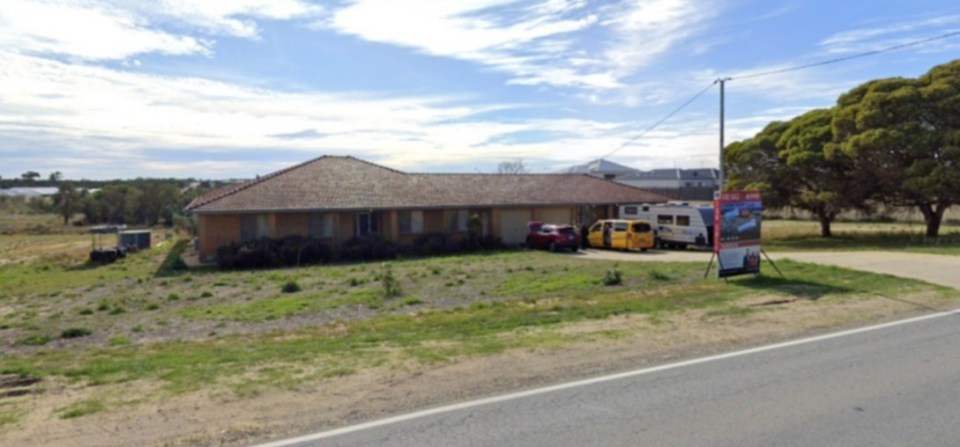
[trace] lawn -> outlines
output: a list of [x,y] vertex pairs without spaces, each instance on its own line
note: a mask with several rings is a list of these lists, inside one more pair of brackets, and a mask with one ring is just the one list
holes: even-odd
[[[701,309],[714,316],[745,316],[757,310],[744,302],[757,298],[837,302],[873,297],[932,293],[947,296],[944,288],[892,277],[783,261],[780,268],[791,273],[789,279],[774,277],[745,277],[726,282],[702,279],[704,265],[697,263],[624,263],[589,261],[537,251],[517,251],[408,260],[245,272],[223,272],[208,268],[186,271],[173,270],[171,261],[185,246],[185,241],[171,241],[111,265],[88,265],[82,256],[64,252],[64,256],[9,256],[0,273],[0,331],[6,355],[0,359],[1,372],[103,389],[103,396],[70,403],[59,410],[60,418],[73,418],[104,411],[123,402],[112,387],[139,380],[157,384],[157,396],[223,389],[240,397],[277,388],[299,387],[368,369],[451,362],[470,356],[494,354],[513,349],[563,345],[583,339],[561,331],[567,325],[625,315],[649,316],[652,324],[663,315]],[[44,253],[68,242],[59,237],[42,236],[28,243]],[[30,408],[23,402],[0,415],[9,425]],[[388,274],[397,279],[400,296],[387,297],[382,280]],[[0,246],[18,246],[25,236],[0,236]],[[621,285],[605,285],[603,279],[614,271],[620,272]]]
[[763,240],[764,248],[771,251],[823,250],[891,250],[939,254],[960,255],[960,225],[952,221],[943,225],[940,230],[940,237],[936,239],[929,239],[924,236],[925,226],[920,223],[837,222],[832,225],[833,238],[821,238],[819,223],[814,221],[778,220],[768,220],[763,222]]

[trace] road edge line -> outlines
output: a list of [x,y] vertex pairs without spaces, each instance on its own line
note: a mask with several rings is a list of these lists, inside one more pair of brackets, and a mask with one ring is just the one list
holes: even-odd
[[954,315],[960,315],[960,309],[953,310],[920,316],[805,338],[756,347],[743,350],[703,357],[662,365],[596,377],[469,401],[423,410],[302,436],[255,445],[254,447],[284,447],[296,444],[318,440],[429,416],[465,409],[589,385],[617,380],[705,363],[770,351],[873,331]]

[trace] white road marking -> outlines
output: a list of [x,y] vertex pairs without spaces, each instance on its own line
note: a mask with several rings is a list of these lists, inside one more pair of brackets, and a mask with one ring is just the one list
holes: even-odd
[[960,315],[960,309],[901,320],[865,327],[796,340],[694,359],[663,365],[555,385],[434,408],[317,433],[261,444],[255,447],[283,447],[306,442],[314,441],[429,416],[512,400],[558,391],[653,373],[779,349],[853,335],[953,315]]

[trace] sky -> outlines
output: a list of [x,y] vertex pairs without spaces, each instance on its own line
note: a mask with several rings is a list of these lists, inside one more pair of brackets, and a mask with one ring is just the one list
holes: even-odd
[[[838,96],[868,79],[920,76],[932,67],[960,57],[960,36],[837,64],[741,80],[736,77],[852,55],[960,30],[960,4],[954,0],[795,1],[707,0],[355,0],[333,1],[287,0],[1,0],[0,5],[0,177],[11,178],[33,169],[45,177],[57,170],[67,179],[104,179],[141,177],[250,178],[324,155],[349,155],[409,172],[495,172],[500,161],[522,160],[529,172],[552,172],[601,157],[639,169],[717,167],[719,147],[719,91],[712,81],[726,76],[726,142],[750,137],[771,121],[789,119],[810,109],[832,105]],[[624,144],[705,88],[706,92],[666,122],[630,144]]]

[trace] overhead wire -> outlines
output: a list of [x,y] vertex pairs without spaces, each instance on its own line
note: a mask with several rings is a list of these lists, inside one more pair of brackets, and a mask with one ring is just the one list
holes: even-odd
[[[927,38],[908,42],[880,49],[822,61],[774,70],[747,74],[739,76],[723,78],[724,81],[729,81],[747,79],[778,74],[810,68],[838,63],[919,45],[960,35],[960,31],[954,31]],[[718,79],[712,83],[658,121],[635,136],[623,143],[615,149],[599,159],[608,158],[639,139],[685,108],[722,80]]]
[[956,36],[960,36],[960,31],[955,31],[936,36],[909,42],[888,47],[847,56],[786,68],[754,73],[750,73],[743,75],[730,78],[730,80],[736,80],[753,78],[777,74],[820,66],[828,65],[883,53],[909,47],[944,39]]
[[682,110],[708,91],[715,85],[716,85],[718,81],[714,81],[702,90],[685,102],[655,123],[641,132],[641,133],[625,142],[609,153],[600,158],[602,159],[607,158],[639,139]]

